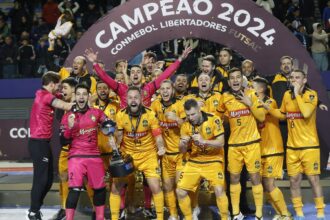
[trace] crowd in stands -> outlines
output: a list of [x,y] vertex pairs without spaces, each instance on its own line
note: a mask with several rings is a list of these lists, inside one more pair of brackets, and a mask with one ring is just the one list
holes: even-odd
[[[68,38],[64,39],[57,39],[54,55],[56,64],[62,65],[69,53],[85,31],[109,10],[125,2],[125,0],[102,0],[98,1],[92,0],[65,0],[61,1],[51,0],[15,0],[11,9],[6,14],[0,7],[0,78],[21,78],[40,77],[47,69],[47,61],[46,56],[48,45],[48,34],[55,26],[59,17],[66,13],[72,16],[73,27]],[[329,49],[328,37],[330,30],[330,1],[324,0],[255,0],[255,3],[264,8],[276,17],[293,32],[301,42],[304,47],[308,50],[315,61],[320,71],[324,71],[328,70],[328,47]],[[179,53],[181,40],[169,41],[148,49],[156,53],[159,60],[166,59],[176,58]],[[205,52],[212,52],[212,42],[204,41],[200,40],[197,49],[195,50],[190,62],[186,67],[193,70],[198,64],[198,58],[201,58]],[[38,13],[36,11],[37,7],[41,9]]]

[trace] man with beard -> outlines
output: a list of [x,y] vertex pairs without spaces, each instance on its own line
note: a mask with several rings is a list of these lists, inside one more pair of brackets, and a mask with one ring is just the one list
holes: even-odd
[[70,110],[72,105],[56,98],[54,95],[58,90],[60,85],[60,77],[56,72],[48,71],[42,77],[42,89],[37,90],[35,99],[32,106],[30,117],[30,133],[31,133],[28,144],[28,148],[33,162],[33,180],[31,192],[31,204],[27,218],[31,220],[41,220],[41,215],[40,210],[44,199],[51,187],[53,182],[53,158],[50,146],[50,142],[53,132],[52,126],[54,117],[54,109],[57,108],[64,110]]
[[[152,95],[159,89],[160,85],[163,80],[168,78],[176,71],[180,64],[189,54],[193,50],[188,46],[183,52],[176,62],[175,62],[170,66],[155,80],[151,82],[144,84],[142,80],[143,80],[143,75],[141,66],[135,65],[132,66],[130,72],[130,80],[133,86],[137,87],[141,89],[142,104],[146,106],[151,106],[151,101]],[[126,97],[129,86],[126,84],[117,82],[107,75],[99,66],[96,62],[97,58],[98,52],[94,52],[90,49],[91,50],[86,49],[85,55],[89,61],[93,63],[93,66],[100,79],[104,81],[120,98],[120,108],[122,109],[126,107],[127,105]]]
[[217,110],[221,96],[222,95],[218,92],[214,91],[211,90],[211,79],[209,75],[207,74],[203,73],[199,75],[198,80],[198,93],[196,94],[190,95],[189,98],[191,98],[195,99],[198,103],[202,111],[208,113],[214,114],[218,114],[219,113]]
[[181,74],[183,73],[176,75],[173,86],[175,91],[175,97],[180,100],[181,100],[188,95],[188,76],[185,74]]
[[68,161],[69,187],[69,192],[66,203],[66,220],[74,220],[75,210],[78,202],[80,191],[82,191],[84,182],[84,177],[87,177],[89,186],[94,190],[93,204],[96,214],[96,220],[104,220],[104,209],[106,194],[104,179],[105,173],[103,162],[100,156],[100,152],[97,145],[98,126],[108,119],[101,109],[89,108],[88,104],[89,92],[89,88],[84,84],[80,84],[76,86],[75,95],[76,104],[71,111],[64,115],[61,123],[63,128],[62,134],[64,139],[71,140]]
[[248,83],[252,83],[254,77],[255,78],[257,75],[257,73],[254,67],[254,64],[252,60],[247,59],[243,61],[241,67],[243,75],[247,77],[247,80],[250,82]]
[[200,73],[196,73],[192,75],[189,81],[189,92],[193,94],[197,94],[198,92],[198,78],[201,73],[203,73],[209,75],[211,79],[211,90],[215,91],[220,92],[226,91],[228,89],[228,85],[225,79],[219,71],[215,69],[216,62],[214,56],[210,55],[206,55],[208,56],[203,57],[201,66]]
[[67,67],[63,67],[59,66],[54,63],[54,40],[49,39],[49,43],[48,56],[49,62],[47,62],[49,66],[47,68],[53,71],[57,71],[60,75],[62,80],[69,77],[73,77],[79,84],[84,82],[89,88],[92,95],[96,92],[96,82],[95,78],[91,76],[88,72],[86,64],[86,59],[82,56],[78,56],[74,58],[73,63],[71,68]]
[[253,90],[243,91],[242,82],[243,84],[243,75],[240,69],[234,68],[228,72],[228,83],[230,87],[230,91],[223,94],[219,106],[219,111],[223,114],[228,115],[228,117],[230,128],[230,134],[228,142],[229,149],[228,152],[228,170],[230,173],[230,193],[233,212],[233,220],[240,220],[244,218],[243,214],[240,211],[240,195],[241,191],[240,176],[244,163],[251,178],[252,188],[256,209],[256,219],[262,219],[263,195],[263,188],[261,184],[260,177],[261,160],[260,151],[260,137],[257,126],[256,121],[263,122],[265,118],[265,115],[258,100],[258,99]]
[[182,169],[182,155],[179,150],[180,131],[180,127],[183,122],[184,115],[183,102],[178,100],[174,97],[174,90],[172,81],[168,80],[164,80],[161,85],[160,90],[159,88],[161,98],[156,100],[152,103],[151,108],[156,114],[156,116],[159,120],[160,126],[162,129],[162,134],[165,142],[165,146],[166,152],[162,159],[162,170],[163,186],[165,194],[164,196],[166,204],[169,209],[170,215],[169,220],[178,220],[178,213],[176,205],[175,186],[179,176]]
[[[117,144],[123,154],[130,155],[133,159],[134,168],[143,172],[145,176],[152,193],[158,220],[163,220],[164,197],[160,185],[160,171],[157,156],[162,156],[165,152],[164,142],[162,136],[162,132],[154,112],[142,105],[142,97],[140,89],[136,87],[130,87],[127,92],[127,108],[124,109],[117,113],[116,119],[117,123]],[[127,178],[114,178],[111,191],[110,198],[112,220],[118,220],[120,208],[120,191],[126,182]]]
[[185,102],[184,107],[188,121],[184,122],[180,130],[180,135],[181,135],[179,147],[181,152],[183,153],[187,152],[187,148],[191,145],[192,152],[191,153],[189,159],[185,165],[179,178],[176,192],[177,194],[180,208],[186,220],[192,220],[193,218],[190,199],[188,195],[188,191],[192,191],[195,192],[200,183],[200,179],[204,178],[209,182],[215,193],[217,205],[220,211],[221,219],[228,219],[228,199],[225,192],[224,169],[224,154],[223,150],[224,142],[224,132],[220,117],[206,113],[201,111],[197,101],[193,99],[190,99]]
[[318,100],[318,96],[317,92],[307,87],[307,74],[301,70],[295,70],[291,72],[290,83],[293,88],[285,93],[283,99],[280,109],[273,109],[268,104],[264,105],[266,109],[270,110],[271,114],[282,120],[287,120],[288,128],[288,137],[286,153],[287,156],[286,161],[288,172],[290,179],[290,188],[293,206],[295,210],[296,214],[294,219],[299,220],[305,219],[303,211],[303,206],[300,187],[302,179],[302,174],[306,175],[311,185],[313,190],[315,206],[317,210],[317,220],[325,220],[324,211],[324,199],[319,180],[320,168],[320,154],[319,139],[317,134],[316,121],[316,111]]
[[[67,197],[69,192],[68,179],[68,162],[69,142],[65,142],[63,139],[61,140],[62,148],[59,156],[58,167],[59,176],[60,180],[59,191],[61,202],[61,208],[58,212],[53,218],[55,220],[61,220],[66,217],[65,216],[65,205]],[[63,101],[70,103],[74,103],[75,94],[74,96],[75,87],[77,83],[74,78],[70,77],[65,79],[61,82],[62,88],[61,92],[63,97]]]

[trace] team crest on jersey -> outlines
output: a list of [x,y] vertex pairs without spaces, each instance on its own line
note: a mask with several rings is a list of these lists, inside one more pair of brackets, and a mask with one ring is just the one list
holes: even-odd
[[143,93],[144,97],[146,97],[148,95],[146,90],[144,90]]
[[148,127],[148,122],[145,118],[142,122],[143,127]]
[[268,174],[269,173],[272,173],[273,169],[272,166],[269,166],[267,169]]
[[223,173],[219,172],[218,175],[218,179],[223,179]]
[[218,100],[214,100],[213,103],[214,106],[217,107],[219,103],[219,101]]
[[93,122],[97,121],[96,120],[96,117],[92,114],[90,117]]
[[309,97],[310,101],[313,101],[315,97],[314,95],[310,95]]
[[255,167],[256,169],[260,169],[260,161],[255,161]]
[[316,162],[313,164],[314,170],[318,170],[318,163]]
[[112,115],[116,114],[115,113],[114,109],[110,109],[110,114]]

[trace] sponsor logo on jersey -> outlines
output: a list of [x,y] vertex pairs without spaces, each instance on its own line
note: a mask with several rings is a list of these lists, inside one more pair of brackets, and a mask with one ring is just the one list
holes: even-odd
[[144,132],[127,132],[126,135],[127,137],[134,138],[140,138],[145,136],[149,133],[146,131]]
[[287,112],[286,117],[289,119],[304,119],[304,118],[301,112]]
[[234,111],[230,111],[229,113],[229,117],[232,118],[238,118],[242,116],[249,116],[251,114],[249,109],[247,107],[246,109],[242,109]]
[[159,123],[162,128],[174,128],[178,127],[178,126],[177,122],[168,122],[160,121]]

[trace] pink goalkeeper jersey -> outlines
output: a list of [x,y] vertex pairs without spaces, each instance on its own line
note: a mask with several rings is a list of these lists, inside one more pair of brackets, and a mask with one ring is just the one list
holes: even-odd
[[[103,111],[95,108],[90,108],[84,113],[72,113],[71,111],[67,113],[63,116],[61,124],[62,124],[62,129],[64,129],[64,137],[67,139],[72,139],[69,150],[69,158],[75,156],[73,157],[95,156],[99,156],[100,154],[97,143],[98,127],[99,123],[104,122],[107,118]],[[75,122],[73,128],[71,129],[68,128],[68,118],[70,114],[75,114]]]
[[[181,62],[177,60],[167,68],[165,70],[162,74],[153,81],[152,81],[141,86],[142,98],[142,102],[144,106],[149,107],[151,104],[151,99],[153,94],[159,89],[162,82],[164,80],[170,77],[179,67]],[[129,86],[123,83],[121,83],[117,82],[108,75],[98,64],[94,64],[94,68],[97,74],[103,82],[104,81],[120,98],[120,108],[123,109],[127,106],[127,99],[126,101],[127,91],[129,87]]]
[[53,129],[52,124],[53,126],[54,112],[54,108],[52,107],[52,103],[55,98],[55,96],[48,91],[44,89],[41,89],[37,90],[35,98],[32,107],[30,115],[30,137],[34,139],[51,139],[53,133]]

